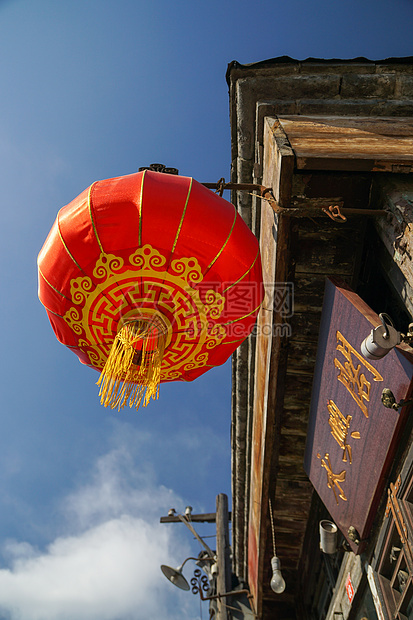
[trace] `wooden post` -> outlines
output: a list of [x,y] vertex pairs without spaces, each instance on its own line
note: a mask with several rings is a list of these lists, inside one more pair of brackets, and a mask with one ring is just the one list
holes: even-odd
[[[230,552],[229,529],[228,506],[228,498],[226,494],[219,494],[216,499],[216,538],[218,570],[217,581],[217,594],[223,594],[231,591],[231,577]],[[217,620],[226,620],[230,617],[227,611],[226,604],[231,602],[229,597],[223,597],[220,601],[218,598],[218,609]]]

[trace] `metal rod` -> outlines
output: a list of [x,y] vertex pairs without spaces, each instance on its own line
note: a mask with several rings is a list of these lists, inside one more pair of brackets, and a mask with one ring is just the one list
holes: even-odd
[[261,192],[263,186],[256,184],[250,184],[228,183],[223,183],[222,185],[218,183],[202,183],[202,185],[209,189],[220,189],[221,187],[225,190],[229,190],[252,191],[257,191]]
[[[218,190],[232,190],[241,191],[258,192],[261,197],[268,202],[276,213],[292,217],[318,217],[327,214],[322,207],[281,207],[276,201],[273,196],[272,189],[258,184],[226,183],[202,183],[206,188]],[[340,212],[343,216],[350,215],[384,216],[389,213],[385,210],[376,210],[356,208],[340,208]],[[334,220],[338,218],[329,216]]]
[[[323,209],[315,207],[301,207],[285,208],[281,207],[275,203],[277,207],[277,212],[281,212],[285,215],[296,217],[301,217],[309,215],[314,216],[320,215],[318,216],[324,215]],[[383,210],[375,210],[355,208],[340,208],[340,212],[344,215],[359,215],[382,216],[387,215],[387,211]]]
[[210,556],[206,557],[201,557],[203,558],[195,557],[190,557],[186,558],[182,564],[181,564],[179,568],[181,571],[184,565],[185,565],[187,561],[191,560],[195,561],[199,561],[200,559],[203,561],[210,561],[215,562],[216,560],[215,556]]
[[203,601],[210,600],[218,599],[219,600],[222,598],[230,596],[235,596],[241,594],[246,594],[247,598],[249,599],[253,599],[253,597],[250,592],[249,590],[243,589],[241,590],[236,590],[220,594],[208,596],[203,596],[200,589],[200,597]]

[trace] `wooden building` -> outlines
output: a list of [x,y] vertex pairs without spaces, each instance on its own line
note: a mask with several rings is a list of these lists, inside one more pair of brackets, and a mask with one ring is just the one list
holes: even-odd
[[[413,349],[403,343],[381,361],[367,362],[360,353],[361,339],[380,323],[378,313],[390,314],[398,330],[406,333],[413,316],[413,218],[413,58],[372,61],[364,59],[298,61],[285,57],[248,65],[232,62],[228,69],[232,139],[232,182],[257,184],[271,190],[263,195],[238,191],[232,196],[240,213],[260,240],[266,296],[254,334],[233,355],[232,448],[232,485],[233,571],[249,585],[257,618],[284,620],[413,618],[413,545],[412,418],[409,405],[387,409],[380,400],[383,388],[391,388],[397,402],[409,399]],[[330,556],[320,551],[319,520],[331,519],[340,529],[338,550]],[[282,594],[274,594],[270,587],[274,542],[287,588]],[[344,369],[348,363],[354,370],[352,389]],[[333,425],[339,414],[347,430]]]

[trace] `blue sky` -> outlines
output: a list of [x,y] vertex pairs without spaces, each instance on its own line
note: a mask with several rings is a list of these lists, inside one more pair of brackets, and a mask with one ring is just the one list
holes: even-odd
[[[334,58],[365,56],[371,59],[411,55],[412,0],[210,1],[143,2],[136,0],[0,0],[0,185],[1,320],[2,324],[0,470],[0,620],[145,620],[161,618],[195,620],[201,616],[198,599],[171,586],[158,570],[161,563],[177,565],[199,548],[183,525],[159,525],[159,518],[172,506],[181,511],[190,503],[196,512],[215,511],[215,496],[221,491],[230,495],[230,364],[209,372],[192,384],[162,385],[160,400],[137,412],[114,413],[98,405],[97,373],[80,365],[76,357],[56,341],[37,295],[36,257],[59,209],[96,180],[130,173],[152,162],[161,162],[203,182],[229,177],[230,139],[226,67],[231,60],[248,63],[278,56]],[[215,527],[199,528],[202,534],[212,535]],[[194,567],[188,562],[186,574],[189,578]]]

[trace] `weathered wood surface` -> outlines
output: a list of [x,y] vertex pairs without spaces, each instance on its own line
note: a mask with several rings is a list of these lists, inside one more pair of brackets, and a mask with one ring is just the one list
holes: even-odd
[[302,454],[300,460],[295,462],[287,462],[282,459],[280,459],[278,463],[277,476],[277,484],[279,479],[283,478],[296,481],[297,480],[306,480],[308,479],[307,475],[304,470],[303,466],[303,462],[304,454]]
[[301,458],[305,448],[305,440],[306,438],[301,435],[295,434],[281,434],[279,437],[280,446],[279,449],[279,457],[284,463],[289,462],[295,463],[297,460]]
[[299,332],[293,331],[293,335],[289,343],[289,350],[288,373],[289,375],[296,374],[312,376],[316,359],[317,341],[309,342],[311,341],[303,341]]
[[294,154],[287,137],[278,119],[267,117],[264,122],[264,141],[265,145],[264,152],[264,164],[265,176],[263,179],[263,186],[272,188],[276,202],[282,207],[290,207],[292,188],[292,175],[294,167]]
[[[411,319],[413,319],[413,286],[409,282],[395,259],[395,255],[390,254],[386,247],[381,246],[376,256],[376,260],[380,265],[383,272],[387,274],[388,278],[402,305],[410,315]],[[397,322],[398,327],[402,328],[402,331],[406,331],[408,321],[404,324]]]
[[297,312],[291,319],[290,322],[292,333],[296,339],[306,346],[308,342],[313,343],[317,342],[320,318],[320,313],[306,312],[301,313]]
[[[355,174],[351,171],[347,172],[303,171],[298,171],[293,177],[292,202],[297,197],[302,197],[306,199],[314,199],[319,197],[328,198],[330,202],[334,202],[334,197],[342,197],[344,202],[344,208],[367,208],[369,205],[369,201],[371,182],[371,174],[367,173],[359,173]],[[329,230],[327,226],[332,224],[326,219],[316,221],[317,228],[321,234]]]
[[306,223],[306,230],[301,233],[296,253],[296,276],[301,273],[322,274],[352,274],[360,243],[363,221],[355,218],[342,224],[337,224],[331,221],[327,221],[325,231],[312,222]]
[[[216,528],[217,532],[216,543],[217,560],[219,569],[217,576],[217,593],[222,594],[231,591],[231,577],[230,554],[228,500],[228,498],[226,494],[220,493],[216,499]],[[229,616],[227,605],[231,601],[225,597],[222,599],[218,599],[218,607],[217,620],[228,620]]]
[[[305,520],[308,516],[308,497],[312,490],[311,485],[307,480],[301,481],[301,487],[297,487],[297,480],[295,486],[292,486],[290,482],[284,479],[280,478],[278,494],[274,506],[276,516],[274,520],[280,519],[291,520],[291,530],[298,530],[296,520]],[[292,518],[293,514],[297,517]]]
[[297,169],[314,168],[341,169],[376,170],[380,171],[387,170],[394,171],[392,166],[401,165],[399,172],[410,172],[410,168],[413,163],[413,120],[409,118],[349,118],[339,117],[281,116],[278,121],[286,134],[296,156]]
[[378,206],[388,209],[389,216],[376,219],[376,228],[391,257],[406,279],[411,290],[413,286],[413,178],[386,177],[377,179],[373,188],[373,198]]
[[[260,244],[264,281],[268,295],[258,318],[258,331],[256,343],[256,356],[254,398],[254,413],[252,429],[250,496],[248,532],[248,570],[250,590],[254,597],[254,604],[258,617],[262,611],[262,589],[268,528],[267,524],[269,488],[272,460],[277,458],[277,446],[275,439],[279,431],[282,415],[282,396],[287,353],[286,343],[287,337],[274,330],[274,326],[283,322],[280,310],[270,308],[274,282],[285,282],[289,280],[291,221],[278,219],[269,205],[264,200],[261,211],[261,227]],[[282,132],[275,123],[267,122],[265,126],[265,139],[269,147],[265,152],[267,176],[263,180],[264,185],[273,187],[276,201],[282,206],[289,206],[294,160],[293,153],[285,142]]]
[[296,408],[288,407],[284,405],[282,426],[281,430],[281,434],[286,436],[293,435],[298,435],[306,438],[308,421],[308,407],[301,402]]
[[[274,525],[275,529],[278,534],[284,533],[288,534],[294,538],[294,531],[297,536],[301,536],[303,529],[302,524],[297,518],[292,522],[287,514],[285,517],[279,516],[274,521]],[[306,516],[303,517],[305,520]]]
[[[319,313],[322,308],[325,283],[325,274],[316,274],[303,272],[301,276],[295,278],[294,287],[294,313],[307,312]],[[310,264],[307,269],[311,269]]]

